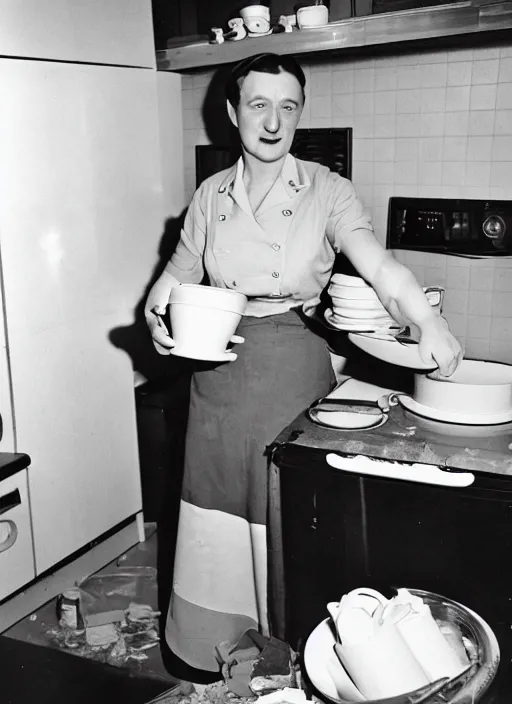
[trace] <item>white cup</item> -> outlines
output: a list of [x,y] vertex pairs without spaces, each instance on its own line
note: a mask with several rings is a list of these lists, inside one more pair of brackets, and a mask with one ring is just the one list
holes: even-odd
[[270,30],[270,24],[269,20],[264,17],[260,16],[253,16],[245,19],[244,23],[250,33],[257,34],[264,34]]
[[298,28],[309,28],[324,25],[328,23],[328,8],[324,5],[313,5],[299,8],[296,12]]

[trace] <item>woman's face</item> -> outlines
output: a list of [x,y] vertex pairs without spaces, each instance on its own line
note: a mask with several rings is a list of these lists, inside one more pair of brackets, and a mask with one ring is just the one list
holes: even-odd
[[238,129],[244,150],[257,159],[264,162],[274,162],[286,156],[291,146],[296,128],[300,118],[304,102],[302,88],[294,75],[284,71],[274,74],[251,71],[242,82],[240,93],[240,101],[236,110],[228,102],[228,112],[231,120]]

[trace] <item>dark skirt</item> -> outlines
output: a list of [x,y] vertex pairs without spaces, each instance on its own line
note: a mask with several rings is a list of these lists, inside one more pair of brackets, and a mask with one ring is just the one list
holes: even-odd
[[173,591],[166,626],[166,638],[172,651],[190,665],[203,670],[218,671],[219,665],[215,657],[215,646],[223,641],[236,642],[246,629],[255,628],[267,634],[267,554],[266,531],[267,497],[267,463],[265,449],[285,427],[314,400],[328,393],[334,381],[330,358],[325,341],[310,330],[295,310],[283,314],[262,318],[244,317],[236,333],[245,337],[245,343],[235,346],[238,360],[218,365],[206,365],[195,372],[192,379],[189,421],[186,444],[185,466],[175,563]]

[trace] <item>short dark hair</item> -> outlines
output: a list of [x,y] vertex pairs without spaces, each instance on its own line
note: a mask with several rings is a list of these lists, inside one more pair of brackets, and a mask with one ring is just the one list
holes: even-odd
[[241,84],[244,78],[252,71],[275,74],[285,71],[296,77],[302,89],[303,97],[305,97],[304,89],[306,82],[305,75],[301,67],[292,55],[280,55],[272,53],[264,53],[249,57],[236,64],[232,69],[226,84],[226,97],[233,107],[236,109],[240,101],[240,94]]

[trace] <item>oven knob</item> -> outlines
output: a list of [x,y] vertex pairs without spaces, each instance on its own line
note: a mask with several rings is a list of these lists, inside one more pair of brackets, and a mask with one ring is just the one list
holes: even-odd
[[484,233],[489,239],[496,240],[502,240],[505,234],[506,229],[506,225],[502,217],[498,215],[489,215],[484,221],[482,225],[482,229]]

